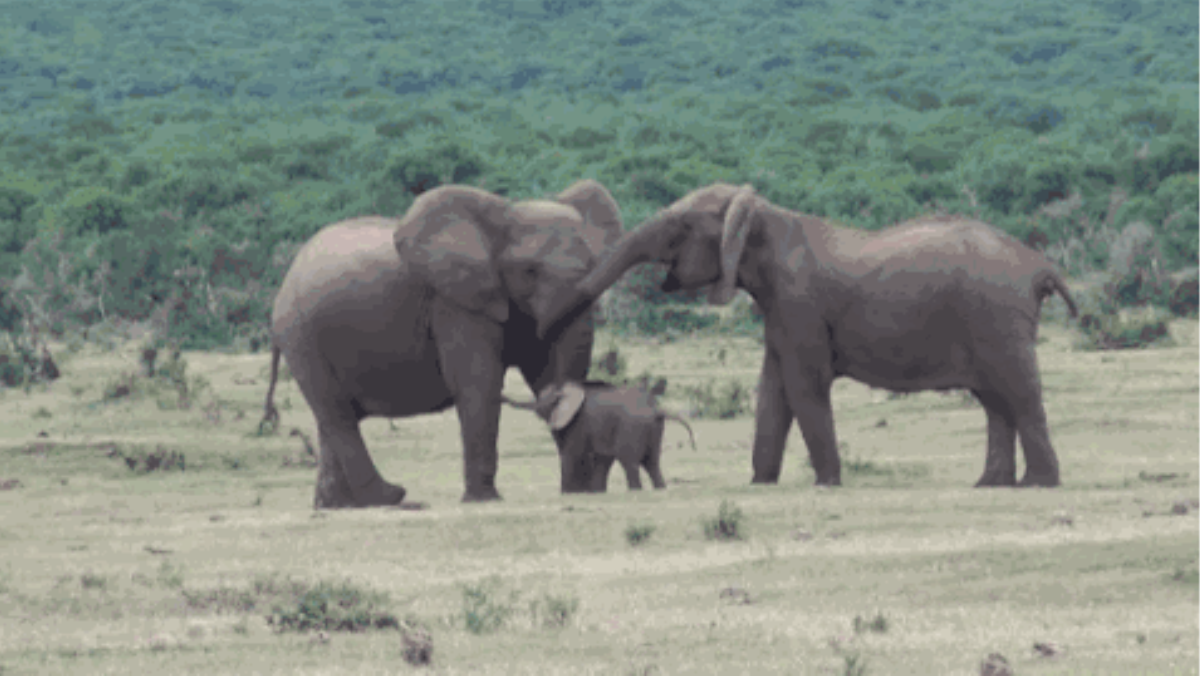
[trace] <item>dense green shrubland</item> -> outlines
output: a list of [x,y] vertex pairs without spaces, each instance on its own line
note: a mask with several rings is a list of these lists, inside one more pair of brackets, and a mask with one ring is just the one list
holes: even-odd
[[[48,3],[15,3],[0,42],[0,159],[0,323],[24,316],[55,333],[105,320],[150,321],[188,347],[261,345],[272,296],[298,245],[324,224],[363,213],[401,214],[418,193],[445,182],[470,183],[519,199],[554,193],[581,177],[597,177],[615,193],[629,227],[695,187],[715,181],[750,182],[777,204],[873,230],[935,208],[978,216],[1044,249],[1072,274],[1109,267],[1110,245],[1130,222],[1146,223],[1167,271],[1196,265],[1197,255],[1197,10],[1194,3],[1068,3],[1049,0],[1013,9],[1003,5],[857,2],[631,3],[595,0],[410,3],[394,7],[312,0],[289,6],[286,17],[268,7],[230,2],[134,9],[97,2],[84,11]],[[703,328],[709,319],[695,313],[651,307],[620,320],[639,331]],[[698,297],[657,293],[652,269],[627,284],[627,291],[654,304],[692,302]]]

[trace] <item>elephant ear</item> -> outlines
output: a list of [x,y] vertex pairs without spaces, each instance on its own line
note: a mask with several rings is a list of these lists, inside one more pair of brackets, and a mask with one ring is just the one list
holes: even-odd
[[593,255],[599,256],[623,234],[623,227],[620,215],[619,206],[608,190],[600,183],[591,179],[584,179],[573,184],[555,197],[555,201],[572,207],[581,214],[584,222],[583,237]]
[[725,305],[735,296],[738,267],[746,242],[756,205],[756,194],[751,184],[745,184],[733,198],[726,212],[720,251],[721,265],[721,275],[709,295],[709,303],[715,305]]
[[509,203],[504,199],[481,190],[464,186],[443,186],[424,193],[417,198],[397,226],[394,235],[395,248],[402,259],[440,295],[460,307],[484,314],[499,323],[508,320],[509,302],[494,261],[493,253],[502,246],[509,214]]
[[549,424],[552,430],[559,431],[569,425],[579,413],[586,398],[586,390],[577,383],[567,382],[561,385],[561,390],[559,399],[549,418]]

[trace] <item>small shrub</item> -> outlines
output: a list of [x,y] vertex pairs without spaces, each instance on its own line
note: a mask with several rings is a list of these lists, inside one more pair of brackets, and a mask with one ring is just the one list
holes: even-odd
[[719,387],[715,387],[715,380],[711,379],[700,384],[686,387],[684,393],[694,418],[729,419],[748,413],[752,408],[750,388],[745,387],[740,381],[732,379]]
[[656,529],[656,526],[652,524],[630,524],[625,530],[625,537],[628,543],[632,546],[637,546],[647,542]]
[[493,577],[480,583],[462,586],[464,619],[467,630],[475,634],[491,633],[503,627],[513,613],[514,605],[520,595],[515,590],[507,594],[507,599],[503,599],[499,577]]
[[165,587],[173,589],[181,589],[184,581],[183,568],[164,559],[160,565],[157,574],[157,580],[159,584]]
[[565,627],[579,608],[579,598],[572,596],[546,594],[539,600],[531,601],[529,610],[532,622],[535,626],[540,625],[547,628],[558,629]]
[[131,471],[142,474],[157,471],[169,471],[173,470],[186,471],[186,460],[183,453],[168,449],[162,446],[156,446],[155,450],[148,452],[142,449],[134,448],[126,452],[119,447],[115,447],[107,453],[108,457],[121,459]]
[[853,627],[855,634],[862,634],[867,632],[878,633],[886,633],[889,625],[887,618],[881,613],[877,613],[875,617],[869,620],[857,615],[855,617],[853,621]]
[[1168,303],[1168,308],[1174,316],[1191,318],[1196,316],[1200,305],[1200,286],[1197,273],[1193,271],[1175,284]]
[[109,581],[107,577],[89,571],[82,574],[79,580],[83,589],[97,589],[102,590],[108,587]]
[[627,361],[624,356],[620,354],[619,349],[615,347],[606,351],[600,356],[593,355],[592,362],[589,371],[589,377],[616,383],[624,380],[627,367]]
[[399,619],[385,608],[391,603],[385,593],[360,588],[348,581],[337,582],[321,581],[299,595],[292,603],[276,603],[267,619],[268,624],[277,632],[292,631],[300,632],[314,630],[355,632],[369,629],[400,628]]
[[39,407],[32,415],[33,418],[38,419],[47,419],[52,417],[52,413],[48,409],[44,407]]
[[102,400],[106,402],[133,396],[139,390],[138,380],[135,373],[127,372],[118,375],[105,381],[102,388]]
[[1160,311],[1149,308],[1142,312],[1124,311],[1117,311],[1111,314],[1083,314],[1080,319],[1080,327],[1083,333],[1083,339],[1080,344],[1083,349],[1094,350],[1109,350],[1147,347],[1161,340],[1168,339],[1168,330],[1167,317]]
[[432,637],[426,628],[406,625],[403,629],[402,639],[404,646],[402,656],[407,663],[414,666],[423,666],[432,663],[433,646]]
[[737,505],[725,499],[720,505],[717,517],[703,522],[704,535],[707,539],[727,541],[744,539],[742,524],[743,513]]
[[222,454],[221,459],[222,463],[227,469],[235,471],[243,469],[246,467],[245,461],[242,457],[232,454]]

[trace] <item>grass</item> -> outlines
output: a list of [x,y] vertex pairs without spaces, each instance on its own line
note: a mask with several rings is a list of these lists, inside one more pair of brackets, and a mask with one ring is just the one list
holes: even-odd
[[[1198,510],[1176,506],[1198,498],[1196,322],[1171,321],[1173,345],[1146,351],[1074,351],[1075,332],[1047,321],[1039,351],[1048,412],[1065,484],[1056,490],[972,490],[983,464],[984,412],[955,394],[921,393],[896,399],[849,381],[838,381],[833,395],[839,436],[864,471],[846,471],[842,489],[815,489],[798,430],[792,433],[779,486],[749,485],[753,416],[693,421],[699,451],[675,452],[687,433],[668,425],[664,461],[668,490],[560,496],[557,456],[543,423],[530,414],[505,412],[500,429],[500,503],[462,505],[460,441],[453,412],[363,424],[364,436],[384,476],[402,482],[429,510],[311,511],[314,469],[280,463],[303,449],[299,437],[255,433],[266,383],[259,373],[268,356],[185,353],[189,373],[204,377],[231,415],[206,419],[202,399],[189,409],[160,409],[152,397],[99,399],[110,375],[137,368],[134,343],[106,352],[88,345],[62,359],[62,380],[22,390],[0,390],[0,481],[17,478],[21,485],[0,492],[0,663],[6,673],[370,673],[394,670],[404,655],[450,673],[765,673],[970,674],[992,653],[1004,655],[1016,673],[1198,673]],[[630,373],[651,369],[672,381],[662,407],[683,410],[688,384],[756,379],[762,351],[755,339],[691,337],[666,345],[631,339],[619,343]],[[321,599],[355,599],[370,606],[385,630],[317,632],[334,608]],[[186,471],[132,471],[111,452],[161,448],[186,456]],[[278,385],[282,424],[316,438],[313,421],[293,381]],[[723,500],[741,510],[741,540],[709,541],[696,521],[718,517]],[[655,526],[650,543],[631,548],[630,524]],[[1059,645],[1064,653],[1051,659],[1036,656],[1033,643]],[[530,397],[515,370],[507,379],[509,393]],[[299,631],[278,632],[269,617],[288,618]],[[484,632],[470,630],[469,611]]]

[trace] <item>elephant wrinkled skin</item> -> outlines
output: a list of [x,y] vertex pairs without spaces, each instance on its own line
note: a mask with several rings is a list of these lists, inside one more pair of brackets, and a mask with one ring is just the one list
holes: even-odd
[[840,485],[841,475],[829,393],[834,379],[845,375],[871,386],[897,391],[966,388],[983,404],[987,419],[987,455],[979,486],[1016,485],[1015,443],[1019,434],[1027,467],[1021,485],[1057,486],[1060,482],[1058,461],[1050,441],[1035,350],[1041,302],[1057,292],[1076,316],[1076,307],[1061,276],[1045,257],[984,223],[959,217],[922,217],[873,234],[835,226],[820,219],[781,208],[758,196],[751,186],[714,185],[695,190],[623,237],[539,326],[539,336],[553,336],[583,312],[632,265],[655,260],[671,266],[662,290],[692,289],[714,283],[709,302],[727,304],[739,286],[750,294],[764,315],[766,347],[760,380],[753,451],[753,483],[777,483],[792,420],[798,421],[819,484]]
[[534,392],[559,379],[584,379],[591,359],[593,332],[590,316],[581,316],[549,343],[536,337],[536,326],[558,294],[580,280],[622,231],[618,207],[606,189],[594,180],[579,181],[554,199],[516,202],[467,186],[442,186],[419,195],[403,218],[361,217],[324,227],[299,251],[277,294],[272,321],[272,379],[265,406],[265,418],[278,417],[272,401],[278,356],[281,351],[316,419],[320,445],[315,507],[328,508],[397,504],[406,490],[382,479],[363,442],[358,423],[368,416],[401,417],[456,408],[463,442],[465,501],[496,499],[497,439],[503,377],[508,366],[516,366]]
[[562,473],[561,488],[562,493],[606,492],[608,476],[615,459],[620,462],[626,474],[629,490],[641,490],[640,467],[645,467],[655,489],[666,488],[660,465],[662,439],[666,418],[678,421],[686,428],[695,448],[692,430],[684,418],[658,409],[654,398],[665,390],[666,380],[660,380],[658,385],[650,391],[628,386],[622,387],[599,381],[554,383],[541,390],[535,403],[517,402],[503,397],[505,402],[515,407],[533,411],[549,424],[559,447]]

